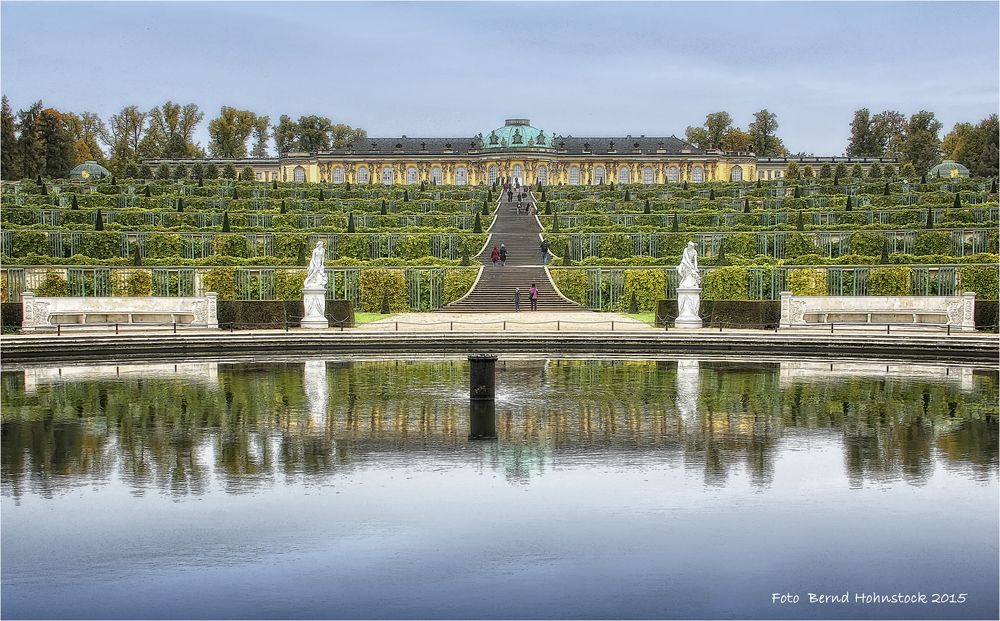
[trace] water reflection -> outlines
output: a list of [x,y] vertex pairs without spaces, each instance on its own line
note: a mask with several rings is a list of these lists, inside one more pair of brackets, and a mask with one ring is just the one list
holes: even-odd
[[351,363],[321,360],[249,364],[211,363],[30,368],[2,373],[2,484],[4,496],[51,495],[83,484],[122,480],[135,495],[157,490],[179,496],[203,494],[215,485],[229,493],[243,493],[288,477],[319,483],[363,469],[401,462],[445,467],[473,463],[515,482],[541,476],[561,463],[593,463],[621,467],[667,463],[702,475],[704,485],[722,487],[737,473],[761,489],[772,485],[777,454],[810,446],[832,446],[843,453],[847,486],[894,480],[923,485],[939,466],[976,480],[993,476],[997,463],[997,373],[964,367],[907,365],[897,369],[862,364],[793,362],[767,364],[686,360],[673,361],[502,361],[497,370],[498,397],[493,415],[498,443],[469,442],[490,416],[471,418],[466,389],[468,367],[465,361]]

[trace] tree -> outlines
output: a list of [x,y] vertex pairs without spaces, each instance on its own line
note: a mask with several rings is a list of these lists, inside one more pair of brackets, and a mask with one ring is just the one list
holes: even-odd
[[297,123],[297,144],[298,150],[306,152],[315,152],[323,150],[329,150],[333,125],[329,118],[312,115],[300,117]]
[[221,228],[221,233],[229,233],[231,229],[230,224],[230,220],[228,215],[228,211],[224,211],[222,223]]
[[871,166],[868,173],[868,177],[871,179],[876,179],[881,178],[883,173],[882,168],[879,162],[875,160]]
[[788,162],[786,173],[786,177],[790,179],[799,179],[800,175],[799,165],[795,160]]
[[204,115],[194,103],[183,105],[169,101],[150,110],[148,116],[147,145],[143,148],[145,157],[179,158],[204,156],[203,151],[193,140],[194,131],[199,123],[204,119]]
[[913,179],[916,175],[914,166],[910,163],[906,163],[902,165],[900,173],[903,178],[908,179]]
[[749,127],[750,142],[754,152],[759,156],[782,156],[786,151],[781,140],[777,138],[776,131],[779,126],[777,121],[776,114],[772,113],[766,109],[754,113],[754,120]]
[[262,158],[267,157],[268,153],[267,144],[270,137],[270,117],[265,115],[263,116],[258,116],[253,128],[254,145],[251,152],[251,156],[257,158]]
[[737,127],[733,127],[723,136],[721,148],[726,151],[751,151],[751,141],[750,134]]
[[17,116],[18,138],[15,146],[17,158],[20,164],[20,175],[25,178],[38,176],[44,173],[46,160],[46,148],[44,139],[41,133],[41,118],[43,110],[42,101],[37,101],[28,108],[20,110]]
[[209,151],[213,157],[236,158],[247,157],[247,147],[246,142],[252,133],[257,122],[257,116],[252,112],[224,106],[220,109],[220,115],[209,123],[209,133],[211,140],[209,146]]
[[43,170],[43,174],[50,178],[61,178],[66,177],[73,166],[73,149],[74,137],[66,121],[65,115],[51,107],[42,111],[39,118],[39,135],[44,145],[45,163]]
[[841,162],[836,164],[835,171],[835,177],[839,179],[847,176],[848,172],[847,168],[845,163]]
[[806,165],[803,169],[802,176],[807,179],[814,177],[814,171],[810,165]]
[[882,157],[901,158],[906,126],[906,117],[898,111],[887,110],[872,116],[871,121],[871,131],[875,141],[879,146],[878,155]]
[[819,176],[821,178],[830,178],[832,175],[832,169],[829,163],[821,165]]
[[219,174],[218,166],[214,162],[210,162],[205,166],[204,173],[204,178],[206,179],[213,180],[218,178]]
[[864,169],[860,163],[856,163],[851,170],[851,176],[856,179],[862,178],[864,174]]
[[162,162],[158,167],[156,173],[157,179],[171,179],[171,170],[168,164]]
[[275,127],[273,136],[275,141],[276,151],[279,155],[296,150],[296,146],[298,130],[297,124],[287,115],[281,115],[278,125]]
[[7,180],[19,179],[19,166],[15,155],[17,148],[16,126],[14,116],[10,107],[8,98],[4,94],[0,108],[0,178]]
[[956,191],[954,200],[953,207],[957,209],[962,207],[961,198],[960,193]]
[[197,162],[192,165],[191,170],[191,176],[196,179],[203,179],[205,173],[204,166],[201,162]]
[[887,164],[883,170],[883,174],[886,178],[893,179],[896,175],[896,168],[891,164]]
[[[151,168],[148,164],[143,164],[137,168],[136,167],[134,162],[128,162],[125,168],[126,178],[133,178],[149,179],[153,177],[153,172]],[[135,175],[129,177],[128,174],[133,169],[135,169]]]
[[[350,233],[354,233],[356,229],[355,219],[352,212],[349,213],[347,232]],[[478,213],[476,222],[478,223]],[[482,232],[480,231],[475,231],[473,232]]]
[[252,167],[246,166],[241,172],[239,178],[242,181],[249,181],[251,182],[256,180],[256,176],[254,171]]
[[366,138],[368,133],[364,130],[359,128],[354,128],[345,124],[335,124],[331,129],[332,144],[334,148],[343,148],[358,140]]
[[233,164],[230,163],[225,165],[221,174],[222,177],[228,179],[237,179],[237,172]]
[[943,145],[945,156],[966,166],[973,177],[996,177],[998,173],[998,141],[997,137],[1000,132],[1000,125],[997,114],[993,114],[981,120],[975,127],[969,123],[962,123],[956,124],[953,130],[944,138]]
[[148,113],[142,112],[135,106],[127,106],[117,114],[111,116],[101,136],[102,141],[109,147],[109,165],[112,171],[116,173],[122,171],[128,162],[134,162],[138,160],[139,148],[145,135],[148,117]]
[[187,166],[182,163],[175,167],[173,173],[174,179],[180,180],[187,179],[189,172]]
[[880,157],[885,149],[873,129],[869,108],[863,108],[855,111],[851,126],[851,134],[846,153],[848,157]]
[[685,132],[686,141],[699,149],[706,149],[709,142],[708,131],[703,127],[688,126]]
[[95,215],[95,231],[104,231],[104,224],[102,210],[98,208]]
[[85,112],[81,115],[65,114],[66,122],[73,136],[73,166],[88,161],[95,161],[103,164],[106,163],[105,156],[99,145],[100,136],[105,132],[104,123],[96,113]]
[[934,113],[923,110],[911,116],[906,128],[905,139],[903,145],[903,160],[913,165],[916,170],[926,171],[941,160],[941,141],[938,135],[943,125],[935,118]]

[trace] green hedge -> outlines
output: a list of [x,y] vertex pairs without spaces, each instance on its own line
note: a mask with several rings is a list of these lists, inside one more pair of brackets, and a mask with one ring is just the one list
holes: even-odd
[[236,285],[236,269],[223,267],[210,270],[203,276],[203,290],[207,292],[213,292],[217,293],[220,300],[236,300],[237,296]]
[[875,296],[907,296],[911,294],[911,278],[912,270],[908,267],[875,267],[868,272],[868,295]]
[[748,300],[747,284],[748,271],[745,267],[733,266],[715,268],[704,277],[702,299],[707,300]]
[[994,265],[975,265],[963,266],[960,270],[959,275],[962,292],[977,292],[976,304],[979,305],[981,300],[998,300],[998,266]]
[[827,271],[823,269],[810,269],[806,268],[789,270],[787,278],[787,284],[790,291],[797,296],[826,296],[828,292],[827,281]]
[[587,274],[585,270],[575,269],[550,269],[550,273],[555,284],[559,291],[567,298],[582,305],[586,305],[587,289]]
[[[218,320],[222,329],[261,329],[286,327],[299,327],[301,319],[304,315],[303,300],[266,301],[239,301],[227,300],[218,302]],[[348,300],[327,300],[325,317],[330,321],[330,327],[353,327],[355,323],[353,304]]]
[[466,295],[472,287],[479,273],[479,268],[468,268],[466,269],[455,269],[446,271],[443,298],[442,303],[446,305],[451,303]]
[[625,269],[624,274],[623,295],[619,301],[619,310],[623,312],[629,312],[633,296],[635,296],[638,312],[646,312],[654,310],[656,303],[664,294],[666,283],[666,273],[661,269]]
[[360,307],[362,311],[375,313],[382,312],[383,304],[387,298],[390,312],[404,312],[409,310],[408,292],[404,274],[401,270],[377,269],[370,269],[361,271],[360,282]]
[[[780,301],[713,300],[702,300],[700,310],[704,325],[709,326],[720,326],[738,328],[751,328],[772,329],[780,323]],[[661,299],[656,302],[655,325],[672,327],[677,315],[677,299]]]

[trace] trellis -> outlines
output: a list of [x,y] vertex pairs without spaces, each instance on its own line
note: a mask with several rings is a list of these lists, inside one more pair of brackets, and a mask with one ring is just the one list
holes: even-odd
[[195,268],[152,268],[151,272],[152,282],[152,296],[171,296],[182,297],[195,295]]

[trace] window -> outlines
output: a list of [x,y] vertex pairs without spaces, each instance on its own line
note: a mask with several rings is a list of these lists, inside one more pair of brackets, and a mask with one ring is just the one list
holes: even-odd
[[543,165],[539,165],[537,169],[537,175],[536,173],[538,183],[543,185],[547,185],[547,167]]
[[442,173],[442,169],[439,167],[433,167],[431,173],[431,180],[433,184],[440,185],[443,183]]
[[594,168],[593,181],[593,185],[601,185],[605,183],[605,177],[606,175],[604,167],[599,166]]
[[762,180],[766,179],[766,172],[762,170],[758,170],[758,180]]
[[357,169],[356,177],[359,184],[366,184],[370,182],[369,168],[365,167],[362,167]]
[[670,166],[667,170],[667,183],[674,183],[678,182],[679,174],[678,167],[674,166]]
[[731,181],[735,182],[742,181],[743,177],[743,173],[740,166],[734,166],[731,170]]
[[392,168],[387,167],[382,170],[382,181],[383,185],[388,186],[393,185],[394,176]]
[[619,168],[618,173],[618,181],[620,185],[629,184],[630,182],[630,172],[628,168],[623,166]]
[[522,166],[518,164],[513,167],[512,177],[523,185],[525,181],[524,176],[524,170]]
[[344,169],[338,166],[333,169],[332,178],[332,182],[335,184],[343,184],[345,180]]
[[580,169],[576,166],[572,166],[569,171],[569,185],[580,185]]
[[467,171],[465,167],[458,167],[455,172],[455,185],[463,186],[467,184]]
[[304,168],[300,166],[296,166],[293,171],[293,181],[297,183],[301,183],[305,182],[305,172]]
[[491,185],[497,181],[498,177],[498,167],[495,165],[491,165],[488,170],[488,180]]
[[255,175],[255,177],[257,181],[261,181],[262,179],[262,173],[260,172],[256,172]]
[[649,185],[653,184],[655,179],[654,170],[651,166],[646,166],[643,170],[643,183]]
[[408,167],[406,170],[406,183],[412,185],[417,184],[417,169],[414,167]]
[[692,181],[695,183],[700,183],[704,181],[704,171],[703,167],[699,166],[695,166],[692,170]]

